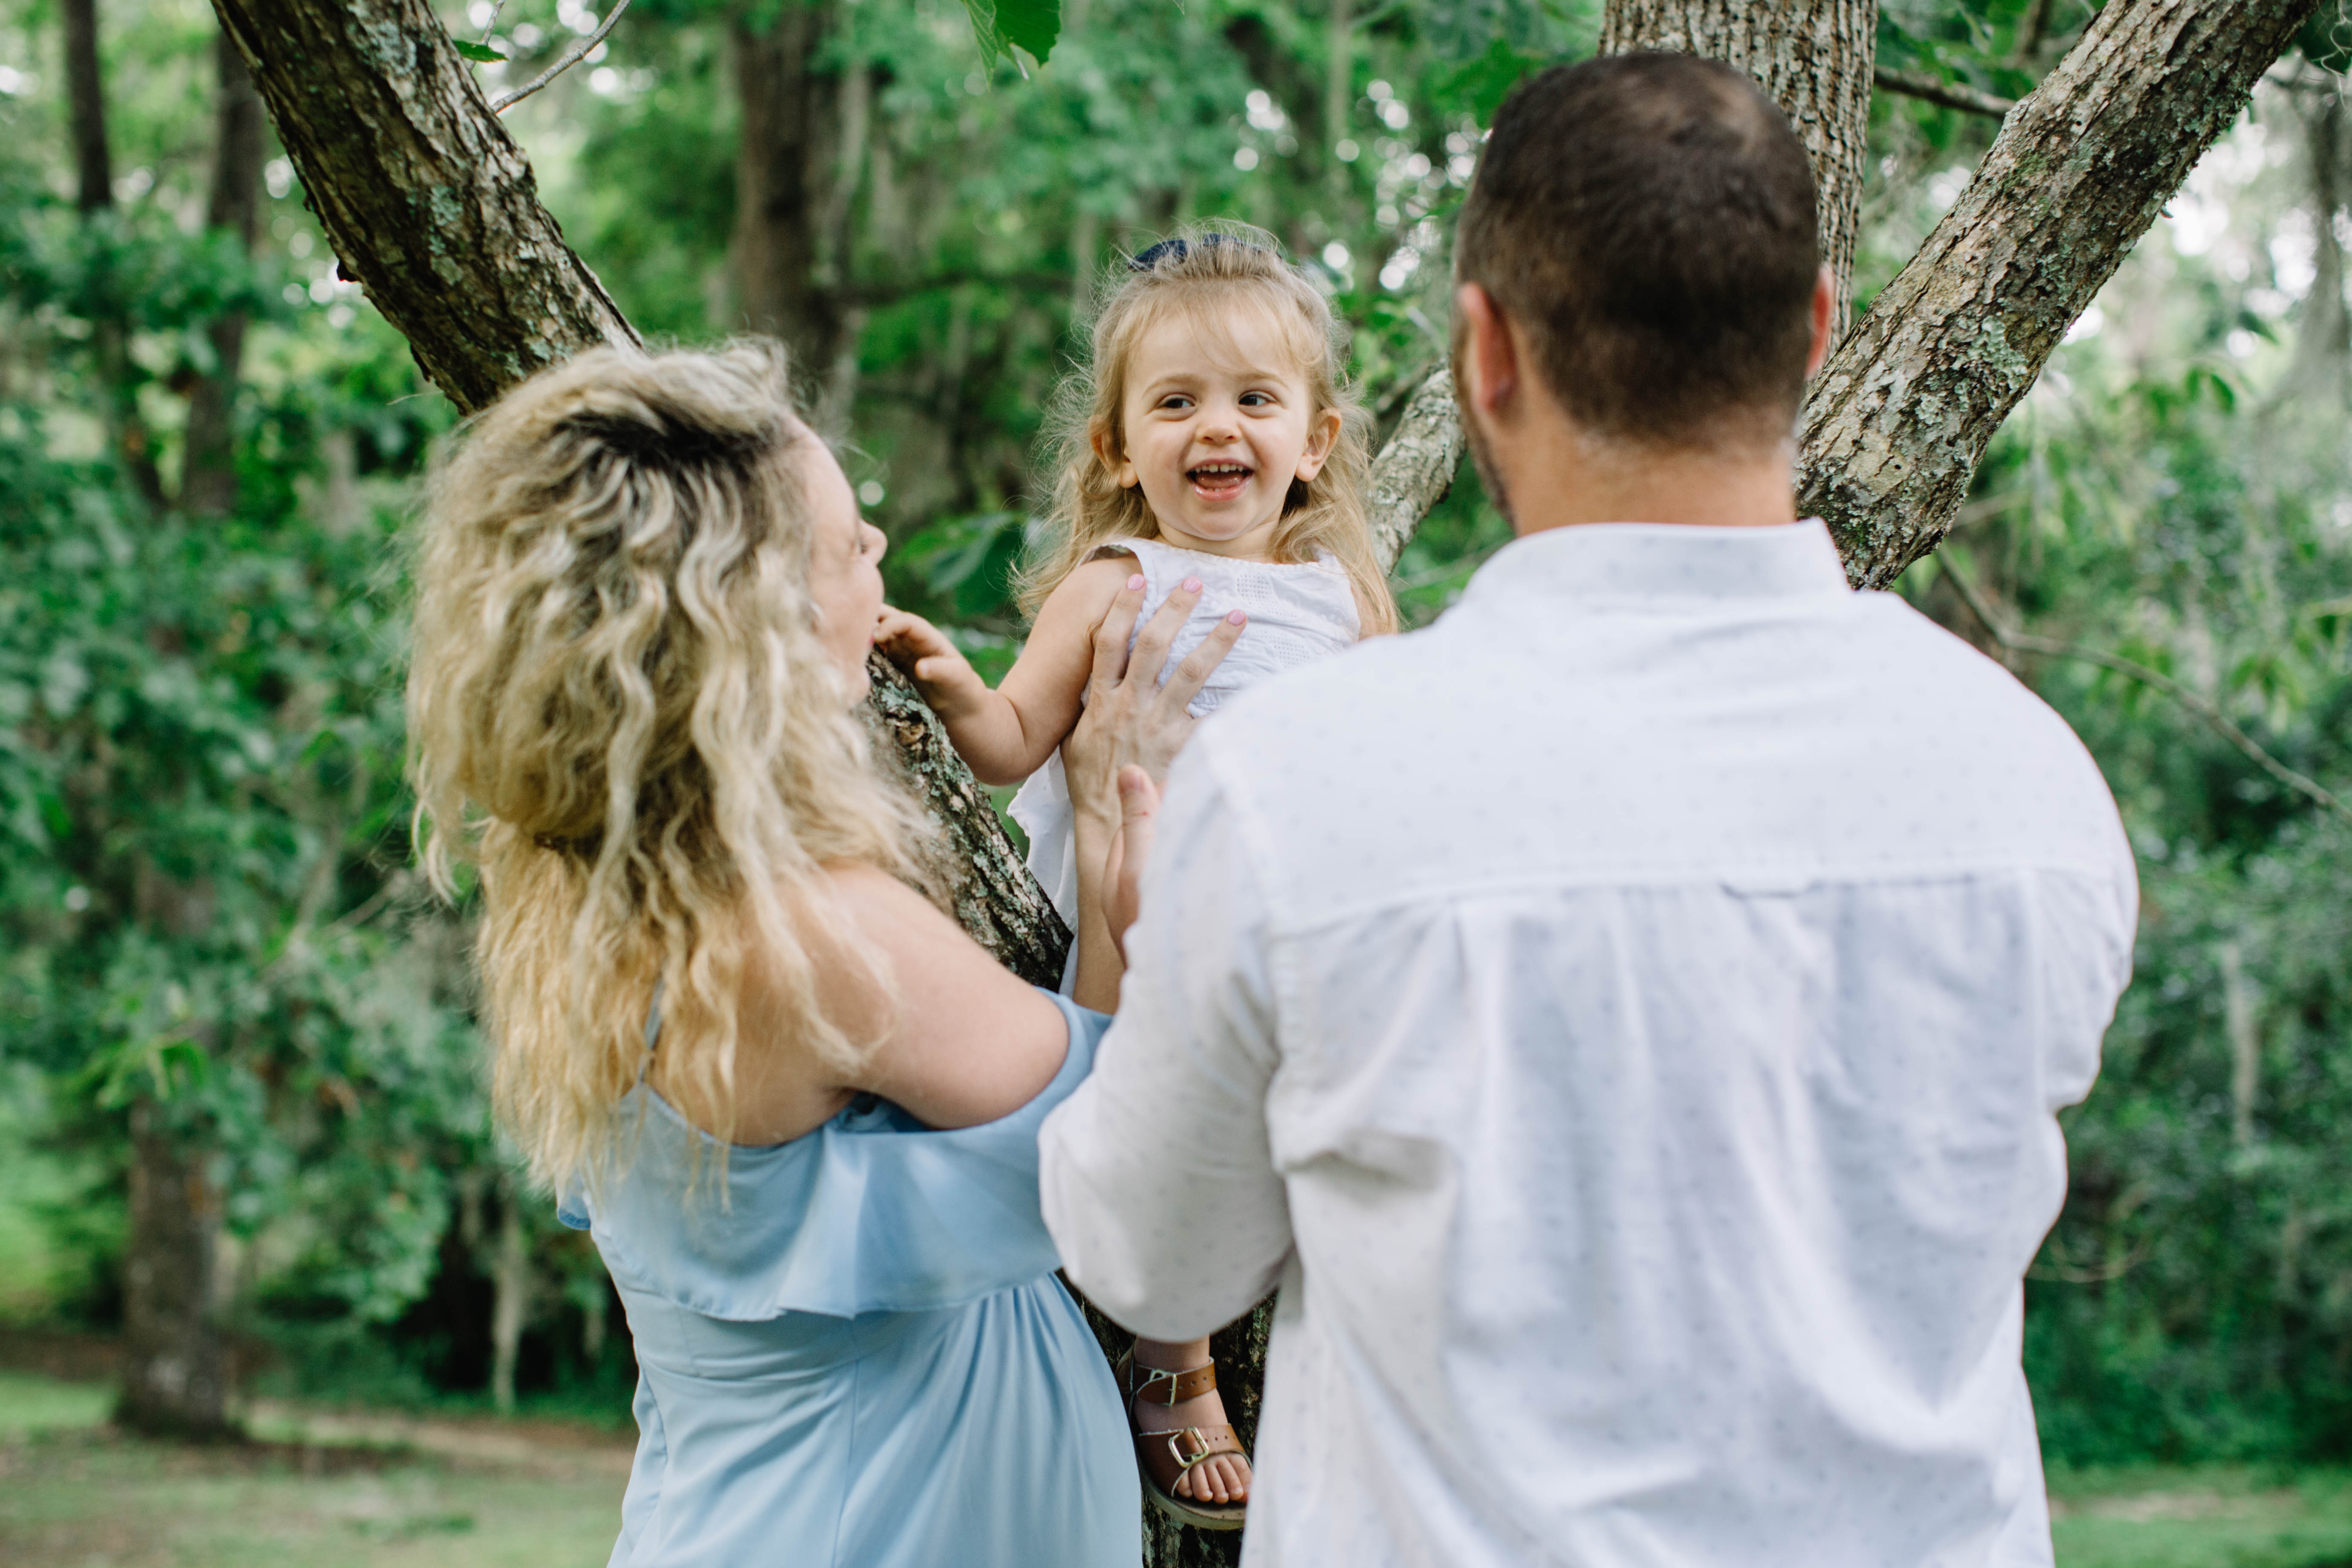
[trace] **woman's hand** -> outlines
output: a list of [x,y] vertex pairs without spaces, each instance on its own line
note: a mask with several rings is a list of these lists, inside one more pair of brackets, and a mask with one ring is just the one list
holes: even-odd
[[1234,610],[1160,684],[1171,644],[1200,600],[1201,583],[1191,578],[1175,590],[1128,647],[1144,595],[1144,578],[1132,574],[1097,627],[1086,706],[1076,725],[1061,747],[1075,813],[1102,826],[1115,827],[1120,816],[1116,774],[1124,765],[1140,766],[1153,783],[1164,782],[1169,767],[1195,726],[1187,708],[1244,631],[1247,617]]

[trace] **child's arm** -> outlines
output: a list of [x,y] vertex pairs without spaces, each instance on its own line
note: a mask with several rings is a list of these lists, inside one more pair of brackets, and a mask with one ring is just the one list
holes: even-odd
[[1092,637],[1113,598],[1134,572],[1131,559],[1111,558],[1088,563],[1076,569],[1046,598],[1022,653],[997,689],[991,691],[953,643],[922,618],[902,611],[886,610],[876,635],[877,647],[908,671],[945,727],[955,748],[983,784],[1017,784],[1044,764],[1075,724],[1092,663]]

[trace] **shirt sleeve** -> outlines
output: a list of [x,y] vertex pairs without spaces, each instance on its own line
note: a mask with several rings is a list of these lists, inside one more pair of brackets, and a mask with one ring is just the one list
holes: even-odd
[[2136,859],[2119,820],[2113,823],[2107,875],[2099,879],[2077,876],[2057,879],[2045,905],[2042,938],[2042,990],[2050,1030],[2045,1068],[2046,1100],[2053,1112],[2085,1100],[2099,1072],[2103,1037],[2133,975],[2138,898]]
[[1139,1334],[1176,1342],[1203,1336],[1237,1317],[1271,1291],[1292,1244],[1286,1194],[1270,1155],[1265,1100],[1277,1058],[1269,911],[1244,818],[1216,774],[1211,731],[1197,734],[1171,771],[1154,848],[1145,869],[1143,909],[1127,941],[1128,963],[1118,1018],[1100,1046],[1094,1072],[1040,1130],[1043,1212],[1069,1278],[1102,1311]]

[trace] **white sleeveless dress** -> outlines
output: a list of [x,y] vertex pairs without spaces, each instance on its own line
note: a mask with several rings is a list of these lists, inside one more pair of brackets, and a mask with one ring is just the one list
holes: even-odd
[[[1343,567],[1327,552],[1314,563],[1284,564],[1241,561],[1180,549],[1154,540],[1129,539],[1105,543],[1088,558],[1131,553],[1147,582],[1138,631],[1184,579],[1196,576],[1203,584],[1201,601],[1175,639],[1160,680],[1202,642],[1222,617],[1239,608],[1250,617],[1245,631],[1188,707],[1195,717],[1204,717],[1234,693],[1276,674],[1343,650],[1358,642],[1362,632],[1352,585]],[[1074,813],[1058,750],[1016,793],[1009,810],[1029,837],[1027,863],[1066,923],[1076,927],[1077,892]],[[1061,989],[1067,994],[1075,975],[1075,943]]]

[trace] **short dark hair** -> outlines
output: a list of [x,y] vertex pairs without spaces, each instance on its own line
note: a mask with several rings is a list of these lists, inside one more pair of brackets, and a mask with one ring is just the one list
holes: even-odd
[[1541,379],[1572,418],[1601,434],[1676,446],[1710,446],[1789,427],[1801,402],[1810,342],[1810,305],[1821,260],[1815,189],[1807,153],[1777,106],[1744,74],[1717,61],[1645,52],[1549,68],[1517,87],[1498,111],[1457,227],[1456,280],[1480,284],[1529,340]]

